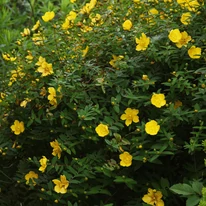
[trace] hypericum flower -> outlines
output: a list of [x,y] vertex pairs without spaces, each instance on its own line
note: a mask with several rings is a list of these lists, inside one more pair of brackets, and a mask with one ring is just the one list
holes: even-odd
[[181,5],[182,8],[185,8],[189,10],[189,11],[193,11],[196,12],[200,5],[197,0],[177,0],[177,3]]
[[54,73],[53,71],[52,64],[51,63],[43,62],[41,66],[37,68],[37,71],[43,74],[42,75],[42,76],[46,76],[50,75]]
[[118,56],[114,55],[112,55],[113,58],[114,59],[110,60],[109,64],[114,68],[118,69],[116,63],[117,63],[122,59],[125,57],[121,55]]
[[152,120],[148,122],[145,124],[145,129],[146,133],[152,135],[156,135],[160,129],[160,125],[158,125],[158,123],[154,120]]
[[76,20],[77,13],[73,11],[70,11],[70,12],[65,19],[64,23],[62,25],[62,29],[66,30],[73,27],[74,23],[75,18]]
[[31,101],[31,99],[27,98],[21,102],[20,105],[20,106],[25,108],[27,104],[27,103]]
[[38,174],[37,174],[33,171],[31,171],[25,175],[26,184],[29,184],[30,182],[30,180],[31,178],[31,182],[33,186],[37,184],[36,183],[34,179],[38,179]]
[[150,80],[149,79],[148,75],[142,75],[142,80],[146,81]]
[[120,118],[122,120],[126,120],[125,122],[126,126],[129,126],[132,122],[137,123],[139,122],[139,117],[137,115],[139,112],[139,110],[135,109],[128,108],[125,110],[125,114],[122,114]]
[[46,59],[41,56],[40,56],[37,63],[34,65],[41,66],[45,61],[46,63]]
[[175,30],[171,30],[168,36],[171,41],[175,43],[179,42],[182,36],[182,35],[179,30],[180,29],[173,29]]
[[201,48],[194,46],[192,46],[188,51],[188,56],[189,54],[190,58],[195,59],[199,59],[201,55]]
[[56,14],[52,11],[50,12],[46,12],[42,17],[43,21],[47,22],[53,19],[55,15]]
[[3,59],[7,61],[15,61],[16,59],[16,57],[12,57],[8,54],[4,53],[5,54],[2,54]]
[[44,172],[45,172],[46,166],[47,168],[47,163],[48,159],[44,156],[42,156],[42,157],[39,161],[40,165],[41,165],[39,169],[39,171]]
[[98,14],[93,15],[95,14],[93,13],[89,15],[89,17],[91,20],[91,25],[93,26],[96,25],[94,26],[99,26],[103,24],[104,22],[101,15],[97,13]]
[[33,43],[38,46],[40,46],[44,44],[45,37],[44,36],[41,32],[37,32],[39,33],[34,33],[32,39]]
[[0,101],[1,103],[3,98],[4,99],[6,95],[5,93],[1,92],[0,93]]
[[151,104],[157,107],[158,108],[160,108],[166,104],[165,95],[163,94],[158,94],[154,93],[152,96],[151,100]]
[[52,155],[54,156],[58,156],[58,159],[60,159],[62,150],[57,140],[56,140],[52,142],[50,142],[51,147],[53,148],[53,152]]
[[31,63],[34,57],[32,55],[31,51],[28,50],[27,53],[29,54],[25,57],[28,62]]
[[87,47],[83,50],[82,51],[82,57],[85,57],[88,52],[89,48],[89,46],[85,46]]
[[182,35],[180,40],[178,40],[180,41],[176,43],[176,46],[179,48],[183,47],[181,46],[186,46],[187,45],[190,40],[191,42],[191,35],[190,37],[186,31],[182,32],[181,31],[181,35]]
[[48,98],[50,104],[53,105],[57,105],[56,95],[56,91],[54,87],[49,87],[48,90],[49,93]]
[[157,191],[154,189],[149,188],[148,191],[148,193],[147,194],[143,196],[142,200],[146,203],[153,206],[164,206],[164,201],[161,199],[163,195],[162,194],[160,191]]
[[108,126],[101,123],[101,124],[98,125],[95,129],[96,133],[101,137],[104,137],[108,135],[109,133],[109,131]]
[[132,26],[132,22],[130,20],[126,20],[122,25],[123,29],[129,31],[131,30]]
[[40,21],[38,20],[34,26],[32,27],[32,31],[34,31],[38,29],[40,25]]
[[191,19],[191,13],[189,12],[185,12],[187,13],[183,13],[180,20],[182,23],[182,24],[187,25],[190,23]]
[[160,12],[155,8],[153,8],[149,10],[148,13],[150,15],[156,15]]
[[120,165],[124,167],[128,167],[131,166],[132,162],[132,155],[131,155],[127,152],[125,152],[121,154],[120,153],[119,157],[121,161],[120,160]]
[[30,31],[29,28],[24,28],[24,30],[25,31],[21,32],[22,37],[29,36],[30,35]]
[[86,5],[81,9],[80,13],[85,14],[89,14],[90,12],[95,6],[97,2],[97,0],[91,0],[90,3],[86,3]]
[[17,120],[15,120],[13,125],[10,127],[12,131],[13,131],[15,135],[19,135],[19,134],[24,132],[25,128],[24,127],[24,123],[22,121],[20,122]]
[[136,39],[136,45],[137,43],[136,49],[137,51],[146,50],[150,42],[150,38],[148,37],[143,33],[142,33],[140,38],[136,38],[135,41]]
[[69,185],[69,181],[67,180],[65,175],[60,175],[60,180],[56,179],[55,179],[51,181],[55,184],[54,191],[58,193],[65,194],[67,191],[67,189]]

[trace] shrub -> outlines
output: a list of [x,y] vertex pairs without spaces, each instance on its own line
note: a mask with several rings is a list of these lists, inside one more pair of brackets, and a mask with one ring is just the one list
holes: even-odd
[[201,191],[205,182],[205,167],[204,160],[206,148],[205,139],[206,104],[205,69],[205,31],[204,22],[206,9],[203,1],[138,1],[97,1],[83,2],[71,0],[70,3],[62,0],[61,5],[53,4],[53,10],[45,11],[33,26],[25,28],[16,42],[13,50],[1,53],[5,63],[3,67],[7,70],[6,76],[1,76],[2,82],[0,105],[0,126],[1,132],[0,146],[2,170],[1,199],[2,204],[41,205],[128,205],[197,205],[202,195]]

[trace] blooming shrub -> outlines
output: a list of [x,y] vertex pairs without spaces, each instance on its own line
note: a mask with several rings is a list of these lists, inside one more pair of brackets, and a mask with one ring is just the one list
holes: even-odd
[[206,9],[203,1],[138,0],[130,1],[102,1],[94,0],[82,2],[73,0],[55,4],[48,3],[48,10],[40,9],[41,15],[34,16],[36,22],[19,32],[19,37],[11,51],[2,51],[2,66],[7,72],[1,73],[0,104],[0,160],[2,168],[0,203],[7,205],[81,205],[85,206],[98,205],[112,206],[159,205],[198,205],[201,200],[203,187],[205,180],[206,96],[205,66],[206,62],[205,44],[206,34],[204,24]]

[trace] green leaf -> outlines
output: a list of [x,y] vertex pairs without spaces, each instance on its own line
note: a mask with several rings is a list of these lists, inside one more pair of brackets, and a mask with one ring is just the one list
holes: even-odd
[[71,202],[69,200],[67,203],[67,206],[73,206]]
[[192,187],[195,192],[200,195],[202,194],[203,183],[202,185],[202,183],[198,181],[194,181],[192,184]]
[[191,186],[187,184],[183,183],[184,184],[179,183],[181,184],[176,184],[171,187],[170,186],[170,190],[174,192],[175,193],[185,196],[189,196],[195,194],[195,193]]
[[198,195],[192,195],[194,196],[190,196],[186,201],[186,206],[196,206],[200,201],[200,197],[196,196]]
[[168,179],[165,178],[161,178],[161,181],[160,181],[162,188],[168,188],[170,184],[169,183]]

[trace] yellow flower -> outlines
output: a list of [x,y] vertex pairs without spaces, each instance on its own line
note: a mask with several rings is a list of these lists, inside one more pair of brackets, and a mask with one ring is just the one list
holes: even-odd
[[150,205],[157,206],[164,206],[164,201],[160,198],[162,198],[162,193],[159,191],[157,191],[154,189],[149,188],[148,190],[148,194],[144,195],[142,199],[144,202]]
[[43,157],[39,160],[41,167],[40,166],[39,171],[44,172],[45,172],[46,166],[47,168],[47,163],[48,159],[44,156],[41,156]]
[[47,22],[53,19],[55,15],[56,14],[52,11],[50,12],[46,12],[42,17],[43,21]]
[[58,156],[58,159],[60,159],[62,150],[60,146],[59,145],[58,141],[56,140],[52,142],[50,142],[51,147],[53,148],[53,152],[52,155],[54,156]]
[[38,73],[39,72],[43,74],[40,76],[47,76],[53,74],[53,70],[51,62],[50,64],[46,62],[43,62],[41,66],[37,68]]
[[149,80],[148,75],[142,75],[142,80],[147,81]]
[[82,51],[82,57],[85,57],[88,52],[89,48],[89,46],[85,46],[87,47],[83,50]]
[[15,61],[16,59],[16,57],[12,57],[8,54],[4,53],[6,54],[2,54],[3,59],[7,61]]
[[53,105],[57,105],[56,96],[56,91],[54,87],[49,87],[48,90],[49,93],[48,98],[50,104]]
[[104,137],[108,135],[109,133],[109,131],[108,126],[101,123],[101,124],[98,125],[95,129],[96,133],[101,137]]
[[69,181],[67,180],[65,175],[60,175],[60,180],[56,179],[55,179],[51,181],[55,184],[54,191],[58,193],[65,194],[67,191],[67,189],[69,185]]
[[39,46],[44,44],[45,37],[44,37],[42,33],[38,32],[39,33],[34,33],[32,38],[32,42],[33,41],[35,45]]
[[191,15],[191,13],[189,12],[185,12],[187,13],[183,13],[180,20],[182,24],[187,25],[190,23]]
[[109,64],[114,68],[118,69],[116,63],[117,63],[122,59],[125,57],[121,55],[118,56],[114,55],[112,55],[113,58],[114,59],[110,60]]
[[15,120],[13,125],[10,127],[12,131],[13,131],[15,135],[19,135],[19,134],[24,132],[25,128],[24,127],[24,123],[22,121],[20,122],[17,120]]
[[40,25],[40,21],[38,20],[34,26],[32,27],[32,31],[34,31],[38,29]]
[[176,43],[176,46],[179,48],[183,47],[181,46],[186,46],[187,45],[190,40],[191,42],[191,35],[190,37],[186,31],[182,32],[181,31],[181,35],[182,35],[180,40],[178,40],[180,41]]
[[120,153],[119,157],[121,161],[120,160],[120,165],[124,167],[128,167],[131,166],[132,162],[132,155],[131,155],[127,152],[125,152],[121,154]]
[[154,93],[152,96],[151,100],[151,104],[157,107],[158,108],[160,108],[166,104],[165,95],[163,94],[158,94]]
[[66,30],[73,27],[74,23],[75,18],[76,20],[77,13],[73,11],[70,11],[70,12],[67,16],[63,24],[62,25],[62,29]]
[[75,20],[77,16],[77,13],[73,11],[70,11],[66,18],[69,20]]
[[125,110],[125,114],[122,114],[120,118],[122,120],[126,120],[125,122],[126,126],[129,126],[132,122],[137,123],[139,122],[139,117],[137,115],[139,112],[139,110],[135,109],[128,108]]
[[29,28],[24,28],[24,30],[25,31],[21,32],[22,37],[29,36],[30,35],[30,31]]
[[195,59],[199,59],[201,55],[201,48],[194,46],[192,46],[188,51],[188,56],[189,54],[190,58]]
[[77,1],[75,0],[70,0],[71,3],[75,3]]
[[148,14],[151,15],[157,15],[159,13],[157,9],[153,8],[149,10]]
[[146,50],[150,42],[150,38],[148,37],[143,33],[142,33],[140,38],[136,38],[135,41],[136,39],[136,45],[137,43],[136,49],[137,51]]
[[130,20],[126,20],[122,25],[123,29],[129,31],[131,30],[132,26],[132,22]]
[[152,120],[148,122],[145,124],[145,129],[146,133],[152,135],[156,135],[160,129],[160,125],[158,125],[158,123],[154,120]]
[[45,62],[46,62],[45,58],[44,58],[41,56],[40,55],[38,62],[34,65],[40,66]]
[[0,101],[1,103],[4,98],[5,98],[6,94],[2,92],[0,92],[0,99],[1,97]]
[[26,184],[29,184],[30,182],[30,178],[32,182],[32,185],[36,185],[36,183],[34,179],[34,178],[37,179],[38,179],[38,174],[37,174],[33,171],[31,171],[25,175]]
[[31,101],[31,99],[27,98],[21,102],[20,105],[20,106],[25,108],[27,104],[27,103]]
[[32,55],[31,51],[28,50],[27,52],[28,54],[25,58],[27,59],[29,63],[31,63],[34,57]]
[[97,2],[97,0],[91,0],[90,3],[86,3],[86,5],[81,9],[80,13],[85,14],[89,14],[90,12],[95,6]]
[[180,29],[173,29],[175,30],[171,30],[168,36],[171,41],[175,43],[179,42],[182,37],[182,35],[179,30]]

